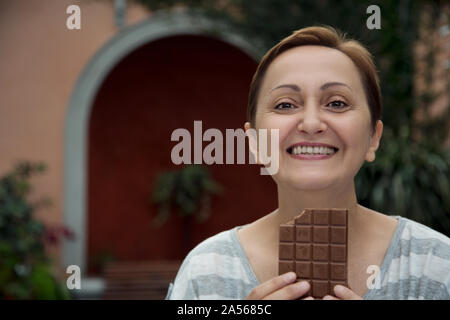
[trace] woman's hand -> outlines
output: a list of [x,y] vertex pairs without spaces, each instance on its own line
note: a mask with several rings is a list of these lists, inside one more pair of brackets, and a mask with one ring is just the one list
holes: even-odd
[[[265,282],[254,288],[246,299],[249,300],[292,300],[297,299],[303,296],[310,290],[310,284],[306,281],[295,282],[296,278],[296,274],[293,272],[289,272],[271,279]],[[308,297],[304,300],[309,300],[313,299],[312,297]]]
[[334,291],[336,295],[336,297],[329,295],[324,296],[322,300],[363,300],[360,296],[355,293],[350,289],[344,286],[340,285],[336,285],[334,288]]

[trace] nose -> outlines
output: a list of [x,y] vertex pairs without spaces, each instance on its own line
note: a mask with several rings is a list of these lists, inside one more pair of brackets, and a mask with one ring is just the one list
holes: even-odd
[[298,124],[298,130],[302,133],[304,133],[312,135],[322,133],[326,131],[327,127],[326,123],[321,119],[320,111],[316,107],[315,105],[311,104],[310,106],[306,106],[304,110],[301,114]]

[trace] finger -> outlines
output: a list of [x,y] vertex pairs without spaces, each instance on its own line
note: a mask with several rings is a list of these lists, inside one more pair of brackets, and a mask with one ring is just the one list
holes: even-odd
[[343,300],[362,300],[362,298],[358,295],[348,288],[344,286],[340,285],[336,285],[334,288],[334,291],[337,297]]
[[339,300],[339,299],[330,295],[327,295],[323,297],[323,300]]
[[252,300],[259,300],[280,289],[295,281],[296,279],[296,274],[293,272],[289,272],[282,275],[276,277],[268,281],[267,281],[253,289],[247,298],[247,299]]
[[303,296],[310,290],[310,286],[308,282],[306,281],[301,281],[293,284],[291,284],[274,292],[266,297],[265,299],[276,300],[290,300],[297,299]]
[[304,300],[315,300],[312,296],[308,296],[308,297],[301,299]]

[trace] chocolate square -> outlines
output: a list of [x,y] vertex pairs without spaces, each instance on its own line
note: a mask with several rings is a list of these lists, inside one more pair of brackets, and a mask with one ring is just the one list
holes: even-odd
[[284,226],[280,226],[280,241],[295,241],[294,233],[295,231],[295,226],[293,225],[282,225]]
[[335,280],[346,280],[347,276],[346,271],[346,264],[344,263],[330,263],[330,279]]
[[294,261],[279,261],[279,274],[283,274],[288,272],[293,271],[295,272],[295,265]]
[[296,261],[295,264],[295,268],[297,276],[297,278],[302,280],[311,278],[311,270],[312,270],[310,262],[302,262]]
[[315,279],[319,279],[328,280],[329,274],[329,270],[328,266],[329,266],[327,262],[313,262],[312,266],[313,270],[313,278]]
[[328,226],[318,226],[314,225],[313,230],[313,242],[316,243],[328,243],[329,241],[329,230]]
[[330,227],[331,241],[329,242],[333,243],[340,244],[345,244],[347,241],[347,230],[345,227],[339,226],[332,226]]
[[330,257],[330,261],[335,262],[345,262],[347,258],[346,255],[346,249],[345,245],[336,245],[332,244],[331,246],[330,244],[330,250],[331,254]]
[[312,292],[318,297],[322,297],[328,294],[329,290],[329,285],[328,281],[318,280],[313,280],[312,283]]
[[279,248],[279,258],[282,259],[287,259],[291,260],[295,258],[294,251],[294,244],[292,243],[280,243]]
[[328,261],[329,259],[329,248],[328,244],[313,244],[313,260],[316,261]]
[[295,246],[295,258],[298,260],[310,260],[311,258],[311,244],[307,243],[306,244],[300,243],[296,243]]
[[328,225],[329,223],[329,210],[314,210],[313,217],[314,225]]
[[312,234],[311,227],[309,226],[300,226],[299,225],[295,226],[295,228],[296,232],[295,233],[295,241],[298,242],[311,242]]
[[331,209],[330,212],[330,224],[333,225],[342,226],[346,226],[347,224],[347,214],[346,210],[338,209]]

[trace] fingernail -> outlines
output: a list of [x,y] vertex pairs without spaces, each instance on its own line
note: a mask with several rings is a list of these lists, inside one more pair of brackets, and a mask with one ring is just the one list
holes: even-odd
[[284,277],[286,281],[290,282],[296,279],[296,273],[292,272],[289,272],[285,274]]
[[334,288],[334,292],[337,294],[342,294],[344,291],[345,289],[346,288],[341,285],[336,285]]
[[306,281],[300,281],[297,285],[299,289],[304,290],[310,289],[309,288],[309,283]]
[[332,297],[329,295],[327,295],[323,297],[323,300],[332,300]]

